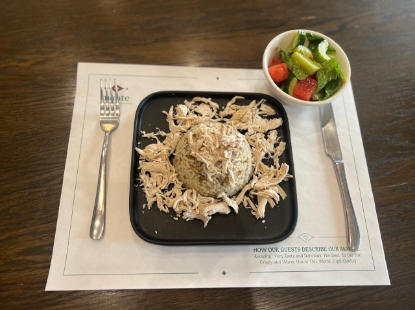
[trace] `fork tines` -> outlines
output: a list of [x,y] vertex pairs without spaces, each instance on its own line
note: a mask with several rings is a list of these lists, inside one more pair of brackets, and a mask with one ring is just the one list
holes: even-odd
[[103,87],[103,82],[100,78],[100,115],[104,117],[118,117],[120,112],[119,108],[118,87],[116,79],[114,79],[114,85],[113,87],[110,78],[107,84],[107,79],[105,79],[105,84]]

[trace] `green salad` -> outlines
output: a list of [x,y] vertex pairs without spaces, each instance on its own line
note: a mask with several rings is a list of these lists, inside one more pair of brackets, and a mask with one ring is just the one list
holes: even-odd
[[268,71],[274,82],[284,91],[295,98],[308,101],[312,100],[319,101],[328,99],[336,93],[346,81],[339,62],[336,58],[336,51],[325,38],[313,33],[300,30],[295,35],[288,49],[284,50],[280,48],[278,50],[278,55],[272,58]]

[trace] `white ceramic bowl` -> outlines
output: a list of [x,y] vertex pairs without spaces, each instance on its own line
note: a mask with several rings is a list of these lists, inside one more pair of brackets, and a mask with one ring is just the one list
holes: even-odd
[[[280,34],[271,40],[264,51],[262,65],[264,74],[273,93],[280,102],[292,105],[313,106],[317,106],[330,103],[341,95],[350,82],[351,70],[349,61],[347,56],[343,50],[335,41],[324,35],[315,31],[302,29],[297,29],[295,30],[291,30]],[[345,77],[346,81],[338,91],[334,95],[327,99],[322,101],[306,101],[295,98],[289,95],[276,85],[269,75],[268,68],[271,62],[272,56],[277,56],[278,52],[276,50],[277,47],[284,50],[287,50],[295,35],[299,30],[303,30],[306,32],[310,32],[325,38],[336,51],[336,58],[339,62],[342,70]]]

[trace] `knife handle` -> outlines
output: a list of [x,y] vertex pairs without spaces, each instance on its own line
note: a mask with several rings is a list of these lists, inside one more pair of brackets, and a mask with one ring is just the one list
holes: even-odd
[[346,225],[347,244],[350,250],[354,252],[359,250],[360,244],[360,233],[359,228],[352,201],[350,195],[346,178],[345,170],[343,161],[335,161],[336,174],[337,178],[341,191],[344,209],[345,209]]

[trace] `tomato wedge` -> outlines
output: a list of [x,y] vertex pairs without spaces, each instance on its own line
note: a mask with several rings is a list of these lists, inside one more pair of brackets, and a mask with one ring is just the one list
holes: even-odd
[[301,100],[310,101],[311,98],[313,94],[317,88],[318,82],[315,80],[309,77],[307,77],[307,78],[301,81],[299,81],[293,90],[293,97],[294,97]]
[[280,63],[282,64],[277,64],[269,67],[268,70],[271,77],[274,82],[278,83],[283,81],[287,79],[289,75],[289,73],[287,65],[284,63]]

